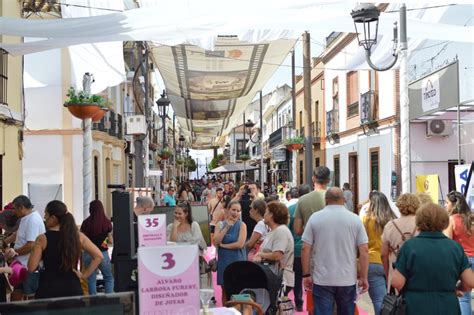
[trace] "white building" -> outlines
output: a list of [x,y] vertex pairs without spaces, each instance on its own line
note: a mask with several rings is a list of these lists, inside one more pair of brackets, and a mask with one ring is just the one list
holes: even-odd
[[[371,190],[380,190],[388,196],[397,194],[396,185],[399,181],[399,150],[397,145],[399,136],[398,117],[399,108],[398,71],[377,72],[366,70],[357,71],[335,70],[331,69],[342,69],[348,58],[354,54],[359,48],[355,34],[339,34],[329,46],[321,57],[325,65],[324,80],[324,104],[326,111],[326,164],[334,174],[332,184],[341,187],[344,183],[348,182],[354,194],[355,204],[360,203],[366,200]],[[392,187],[392,178],[397,181]]]

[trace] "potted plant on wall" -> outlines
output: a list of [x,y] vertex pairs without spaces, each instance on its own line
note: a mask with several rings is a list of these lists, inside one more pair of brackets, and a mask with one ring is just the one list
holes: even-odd
[[[76,91],[74,87],[70,87],[67,94],[68,98],[64,104],[65,107],[67,107],[71,114],[77,118],[82,119],[92,118],[100,120],[105,114],[106,107],[104,106],[105,102],[104,98],[98,95],[89,95],[83,91]],[[103,115],[99,118],[99,114]]]
[[159,151],[158,156],[163,160],[168,160],[170,157],[172,153],[168,148],[163,148]]
[[244,153],[245,154],[241,154],[239,158],[241,159],[239,160],[246,161],[250,159],[250,156],[249,155]]
[[287,139],[286,139],[285,143],[287,147],[288,150],[290,150],[294,151],[299,150],[302,148],[303,148],[305,142],[305,138],[301,136],[294,136],[296,137],[291,137]]

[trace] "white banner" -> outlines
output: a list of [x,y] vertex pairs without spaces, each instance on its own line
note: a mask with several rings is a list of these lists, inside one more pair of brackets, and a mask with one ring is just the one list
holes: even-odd
[[464,194],[467,186],[468,177],[469,175],[470,165],[466,164],[462,164],[464,165],[456,165],[455,168],[455,177],[456,191],[458,191]]

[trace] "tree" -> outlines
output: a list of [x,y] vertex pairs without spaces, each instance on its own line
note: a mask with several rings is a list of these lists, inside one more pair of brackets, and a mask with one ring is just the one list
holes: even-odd
[[184,166],[187,168],[188,172],[194,172],[197,168],[197,167],[196,163],[194,159],[190,157],[186,157],[185,161],[184,162]]
[[218,154],[217,156],[212,159],[209,165],[209,169],[211,170],[218,167],[220,162],[225,159],[223,154]]

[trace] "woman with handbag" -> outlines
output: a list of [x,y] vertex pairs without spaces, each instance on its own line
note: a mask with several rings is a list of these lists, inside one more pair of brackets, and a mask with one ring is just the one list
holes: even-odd
[[368,271],[369,293],[374,309],[375,315],[379,315],[383,299],[386,293],[386,283],[385,274],[381,259],[382,233],[385,226],[391,220],[395,219],[395,215],[392,211],[385,195],[380,192],[375,192],[371,194],[370,205],[362,220],[368,236],[369,242],[369,267]]
[[[474,229],[472,213],[463,195],[459,192],[455,191],[451,191],[447,196],[445,203],[445,207],[450,215],[449,226],[444,232],[446,236],[456,241],[463,247],[464,251],[467,256],[472,268],[474,268],[474,235],[473,231]],[[471,298],[471,290],[463,293],[463,296],[459,298],[462,315],[472,315]]]
[[[402,290],[402,294],[406,302],[406,315],[457,315],[461,314],[458,300],[456,294],[456,290],[469,291],[474,285],[474,274],[470,267],[469,262],[461,245],[445,236],[442,231],[448,227],[449,219],[447,211],[439,205],[432,203],[421,206],[416,213],[416,226],[420,232],[418,236],[405,242],[398,255],[393,274],[391,285],[400,292]],[[459,278],[461,282],[457,285]]]
[[267,208],[264,215],[264,222],[271,230],[267,235],[258,252],[254,257],[253,262],[271,262],[270,269],[278,276],[283,269],[283,283],[288,287],[294,287],[294,281],[293,265],[294,259],[294,242],[292,234],[287,225],[289,221],[289,214],[288,209],[282,202],[274,201],[267,204]]

